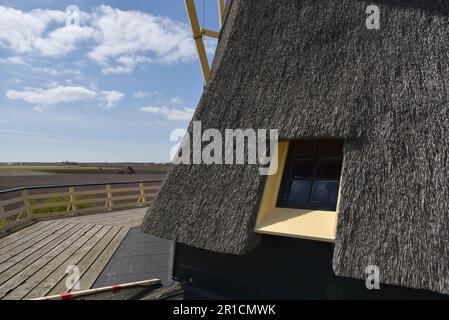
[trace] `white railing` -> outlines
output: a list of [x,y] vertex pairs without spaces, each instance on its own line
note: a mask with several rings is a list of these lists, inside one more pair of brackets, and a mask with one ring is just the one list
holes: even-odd
[[149,180],[145,181],[119,182],[112,183],[45,186],[19,188],[2,191],[0,191],[0,232],[3,232],[34,220],[38,220],[82,214],[86,214],[116,210],[149,206],[152,202],[160,187],[161,180]]

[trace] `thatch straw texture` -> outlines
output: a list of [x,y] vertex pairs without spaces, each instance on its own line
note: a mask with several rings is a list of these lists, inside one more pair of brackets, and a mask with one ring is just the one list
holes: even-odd
[[[228,17],[220,41],[212,73],[193,119],[202,121],[203,128],[279,128],[281,139],[304,139],[312,137],[337,137],[345,140],[339,215],[333,263],[337,275],[359,278],[366,278],[365,267],[372,264],[380,268],[382,282],[449,293],[449,67],[449,1],[278,0],[234,0],[228,9]],[[155,235],[211,250],[236,254],[243,254],[257,244],[257,235],[252,233],[265,180],[254,165],[179,165],[172,168],[143,226],[144,230]],[[367,6],[373,4],[380,6],[381,30],[368,30],[365,25]]]

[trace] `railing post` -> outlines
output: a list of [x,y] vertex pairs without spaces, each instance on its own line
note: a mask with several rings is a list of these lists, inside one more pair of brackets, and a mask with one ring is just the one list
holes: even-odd
[[70,200],[69,200],[70,202],[67,208],[67,211],[71,211],[69,210],[76,211],[77,209],[75,195],[74,196],[75,188],[73,187],[69,187],[69,192]]
[[111,210],[113,206],[113,198],[111,185],[107,184],[109,185],[106,185],[107,199],[108,199],[105,205],[105,207],[109,207],[109,210]]
[[140,195],[137,201],[137,203],[141,203],[143,207],[144,203],[145,205],[146,199],[145,194],[144,185],[145,184],[141,183],[139,184],[140,194]]
[[2,202],[0,200],[0,221],[1,225],[6,225],[8,222],[5,216],[5,210]]
[[22,196],[24,204],[25,209],[27,213],[28,218],[33,219],[33,213],[31,207],[31,203],[28,197],[28,190],[24,189],[26,190],[22,190]]

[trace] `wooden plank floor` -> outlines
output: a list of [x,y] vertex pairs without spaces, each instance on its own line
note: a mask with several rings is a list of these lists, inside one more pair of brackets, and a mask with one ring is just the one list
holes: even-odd
[[80,223],[98,224],[105,225],[118,225],[130,227],[135,227],[140,225],[146,212],[147,208],[136,208],[138,209],[133,209],[118,211],[114,211],[103,213],[72,217],[60,219],[64,221]]
[[74,265],[78,267],[80,278],[79,282],[80,290],[91,288],[98,277],[116,251],[131,228],[140,225],[147,208],[139,208],[127,210],[64,218],[38,222],[0,239],[0,299],[30,299],[47,295],[61,293],[70,291],[74,284],[68,283],[66,271],[69,266]]

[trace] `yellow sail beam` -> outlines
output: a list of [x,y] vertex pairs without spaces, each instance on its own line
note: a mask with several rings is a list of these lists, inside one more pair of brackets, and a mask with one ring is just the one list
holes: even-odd
[[225,0],[217,0],[218,4],[218,12],[219,16],[220,28],[222,28],[223,24],[224,15],[225,7]]
[[219,36],[219,32],[207,29],[201,29],[201,33],[206,36],[212,37],[213,38],[217,38],[218,40]]
[[202,37],[203,35],[201,31],[195,6],[194,0],[185,0],[185,3],[189,19],[190,24],[193,32],[193,37],[195,41],[197,49],[204,80],[206,83],[208,80],[210,71],[204,43]]

